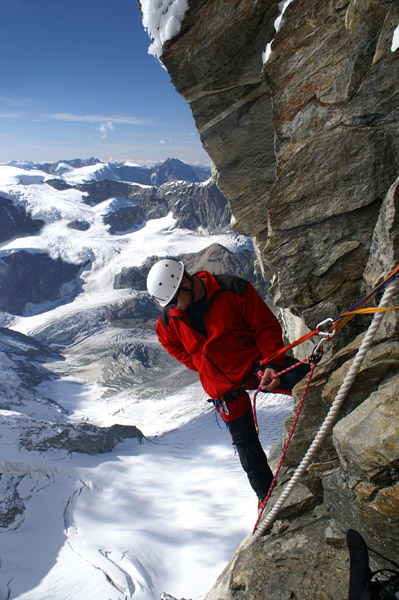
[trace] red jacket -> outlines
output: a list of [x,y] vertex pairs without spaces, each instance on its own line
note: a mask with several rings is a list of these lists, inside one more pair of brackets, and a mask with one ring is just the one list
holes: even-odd
[[[190,369],[197,371],[204,390],[213,400],[232,390],[238,389],[256,361],[269,356],[283,346],[281,328],[276,318],[250,283],[234,275],[213,275],[205,270],[194,274],[195,277],[205,277],[207,292],[206,311],[204,319],[207,337],[192,328],[186,311],[166,307],[158,320],[156,331],[160,342],[169,353]],[[278,358],[276,362],[282,365],[285,359],[284,355]]]

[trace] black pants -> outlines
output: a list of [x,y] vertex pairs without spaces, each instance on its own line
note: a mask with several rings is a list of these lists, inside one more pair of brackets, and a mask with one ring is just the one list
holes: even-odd
[[273,474],[268,464],[265,453],[261,445],[257,434],[253,417],[252,411],[250,408],[244,415],[231,421],[225,421],[231,435],[233,443],[237,449],[241,464],[248,477],[249,483],[257,495],[258,499],[262,500],[267,494],[273,479]]
[[[258,437],[255,426],[251,407],[243,416],[225,422],[231,434],[233,443],[236,447],[242,466],[248,477],[251,486],[261,501],[266,496],[273,479],[273,474],[268,464],[267,459]],[[310,370],[309,364],[302,364],[297,366],[294,370],[289,371],[280,377],[280,382],[279,389],[290,392],[299,380],[303,378]],[[290,356],[286,356],[284,369],[289,367],[299,362],[298,360]],[[254,388],[259,384],[256,378]],[[279,365],[274,365],[275,368],[279,368]]]

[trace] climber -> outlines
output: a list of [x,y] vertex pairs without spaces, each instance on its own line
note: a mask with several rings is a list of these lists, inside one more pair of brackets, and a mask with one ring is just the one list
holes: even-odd
[[[260,382],[256,376],[257,362],[283,347],[281,328],[277,319],[250,283],[240,277],[232,275],[213,275],[207,271],[201,271],[191,275],[186,271],[183,263],[175,259],[162,259],[151,268],[147,277],[147,290],[163,309],[156,326],[158,339],[168,353],[191,370],[198,372],[202,386],[213,402],[230,432],[244,470],[260,502],[265,498],[273,478],[273,474],[269,466],[255,428],[249,395],[246,390],[261,386],[262,392],[278,391],[281,384],[279,377],[272,379],[285,363],[284,355],[279,357],[277,362],[267,364]],[[293,386],[292,381],[280,391],[286,393]],[[295,377],[302,378],[307,370],[307,366]]]

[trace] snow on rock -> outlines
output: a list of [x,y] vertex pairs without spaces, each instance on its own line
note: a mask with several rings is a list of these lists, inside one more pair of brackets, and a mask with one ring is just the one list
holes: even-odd
[[63,179],[69,184],[73,185],[82,184],[94,180],[100,181],[106,179],[113,179],[111,180],[119,179],[109,163],[100,163],[75,169],[70,169],[63,173]]
[[[280,15],[276,18],[274,25],[276,33],[279,31],[283,15],[288,6],[294,0],[282,0],[279,4]],[[262,53],[262,61],[264,65],[266,63],[271,53],[271,48],[273,41],[272,39],[267,45],[264,53]]]
[[391,51],[394,52],[399,48],[399,25],[398,25],[395,30],[393,36]]
[[2,165],[0,168],[0,189],[3,193],[8,191],[8,188],[12,188],[16,185],[20,184],[24,185],[28,185],[36,183],[42,183],[44,179],[48,177],[47,173],[36,170],[31,170],[19,167],[6,165]]
[[[166,593],[162,593],[160,597],[160,600],[179,600],[179,599],[176,598]],[[180,600],[184,600],[186,600],[187,599],[181,598]]]
[[188,7],[188,0],[141,0],[141,4],[143,19],[143,24],[153,41],[148,50],[149,53],[159,58],[162,54],[162,47],[165,42],[171,39],[180,32],[181,25]]
[[70,172],[74,170],[72,166],[67,164],[63,162],[60,162],[56,168],[56,172],[60,174],[64,174],[68,172]]

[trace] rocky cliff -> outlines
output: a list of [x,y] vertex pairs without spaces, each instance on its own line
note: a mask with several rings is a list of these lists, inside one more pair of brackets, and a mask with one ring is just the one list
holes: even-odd
[[[377,284],[398,263],[399,157],[398,117],[399,51],[391,44],[399,19],[398,0],[294,0],[287,4],[277,33],[274,24],[283,5],[276,0],[243,0],[239,2],[212,0],[191,0],[179,34],[164,45],[161,59],[176,88],[190,105],[203,145],[214,163],[213,177],[230,204],[236,228],[252,236],[264,277],[271,280],[274,299],[290,342],[322,320],[339,314]],[[340,419],[282,510],[272,530],[247,549],[239,549],[206,600],[285,598],[342,600],[347,597],[349,564],[344,532],[351,526],[359,531],[371,547],[395,561],[399,539],[399,444],[398,315],[394,311],[387,315],[341,410]],[[369,322],[365,317],[356,317],[338,334],[318,368],[273,499],[273,503],[316,433],[342,382]],[[279,460],[282,442],[272,453],[273,462]],[[264,64],[261,56],[269,43],[272,50]],[[392,304],[399,305],[398,293]],[[286,421],[287,432],[293,418]]]

